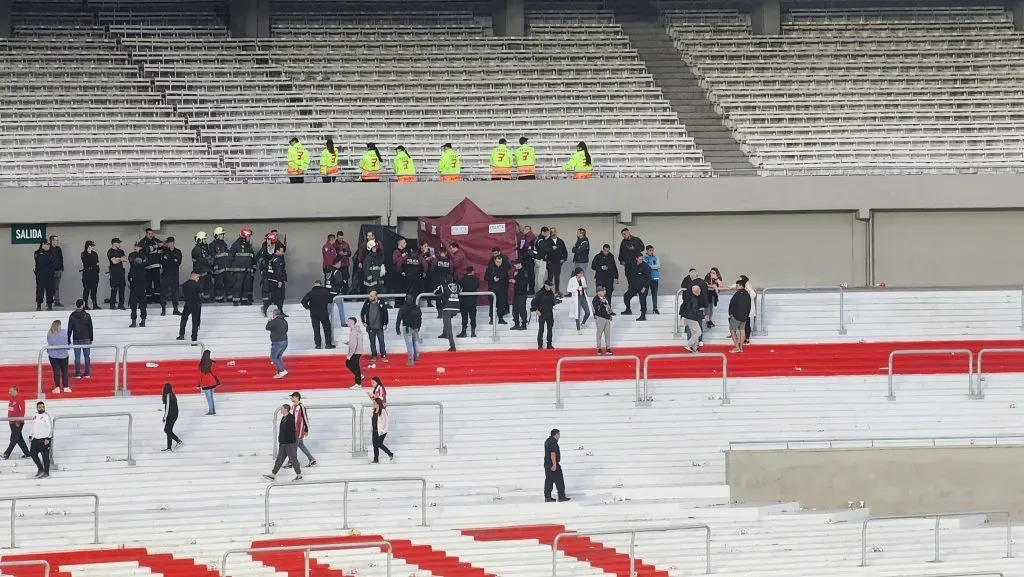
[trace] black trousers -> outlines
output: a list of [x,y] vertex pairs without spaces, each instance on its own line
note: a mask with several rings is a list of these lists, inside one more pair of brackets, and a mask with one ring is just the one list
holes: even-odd
[[454,333],[452,325],[452,319],[458,312],[451,309],[444,309],[442,313],[443,323],[443,330],[442,334],[449,342],[449,348],[453,350],[456,348],[454,337]]
[[179,327],[179,336],[183,337],[185,333],[185,329],[190,316],[192,321],[191,340],[194,341],[198,340],[198,333],[201,322],[201,307],[192,307],[186,303],[182,311]]
[[[131,310],[131,319],[134,323],[139,315],[144,322],[147,317],[147,298],[145,293],[139,294],[134,288],[129,294],[129,306]],[[142,312],[138,312],[140,308]]]
[[658,312],[658,296],[659,280],[651,280],[649,285],[649,289],[653,311],[656,313]]
[[304,183],[305,181],[303,176],[289,176],[289,181],[291,184]]
[[155,267],[145,269],[146,292],[147,296],[155,296],[159,295],[161,288],[161,280],[162,276],[160,267]]
[[647,289],[638,290],[631,286],[628,291],[624,295],[624,302],[626,310],[631,310],[631,301],[634,296],[639,297],[641,315],[645,315],[647,310]]
[[544,343],[544,339],[545,325],[547,328],[547,345],[551,347],[553,336],[553,325],[554,321],[553,314],[549,314],[541,313],[538,317],[538,328],[537,339],[538,347],[542,347]]
[[49,361],[51,366],[54,385],[54,388],[64,389],[69,387],[69,360],[67,357],[63,358],[59,358],[49,357]]
[[110,291],[111,289],[109,303],[111,309],[118,308],[124,308],[125,304],[125,285],[123,277],[117,279],[115,284],[115,279],[111,278]]
[[52,276],[47,278],[36,276],[36,282],[35,299],[37,304],[41,304],[45,301],[48,306],[52,306],[54,299],[55,280]]
[[91,301],[93,310],[94,309],[98,308],[97,299],[98,287],[99,281],[98,277],[92,278],[87,278],[83,277],[83,294],[82,298],[87,304]]
[[329,311],[327,316],[321,317],[315,316],[311,316],[311,321],[313,329],[315,346],[319,348],[322,344],[321,335],[321,327],[326,341],[326,345],[330,346],[334,344],[333,340],[332,325]]
[[174,414],[166,420],[164,424],[164,430],[167,441],[167,449],[171,449],[172,445],[172,441],[181,443],[181,439],[177,437],[173,430],[175,424],[177,419],[177,414]]
[[516,294],[513,306],[513,312],[512,310],[514,324],[525,327],[527,324],[528,315],[527,314],[527,301],[528,295],[524,294]]
[[230,298],[230,284],[232,273],[227,271],[222,271],[218,273],[209,273],[200,275],[200,285],[202,294],[208,296],[212,293],[215,298],[220,302],[224,302],[225,300]]
[[269,286],[269,294],[264,300],[264,307],[267,308],[273,306],[283,311],[283,308],[285,296],[285,283],[281,283],[281,286],[278,286],[278,282],[271,280],[266,282]]
[[[467,328],[467,324],[471,327],[471,331],[475,333],[477,325],[477,308],[474,302],[474,305],[463,306],[461,307],[462,333],[465,333]],[[478,297],[472,296],[474,297],[467,297],[475,300]]]
[[354,354],[346,360],[346,366],[353,376],[355,384],[361,384],[362,378],[360,363],[361,354]]
[[39,472],[49,474],[50,466],[50,447],[49,445],[50,439],[32,439],[31,446],[30,456],[37,466]]
[[[498,286],[492,286],[488,287],[490,291],[496,294],[494,311],[495,310],[498,317],[502,319],[509,313],[508,285],[502,285]],[[493,317],[491,317],[492,324],[494,321]]]
[[389,458],[393,458],[393,454],[384,443],[387,433],[381,435],[374,431],[372,432],[372,441],[374,456],[373,462],[379,462],[379,454],[382,450]]
[[16,446],[20,448],[24,456],[29,456],[30,451],[24,439],[23,434],[24,422],[11,422],[9,423],[11,431],[9,445],[3,454],[4,458],[9,458]]
[[170,293],[173,310],[177,311],[179,309],[178,282],[177,276],[169,276],[165,275],[161,277],[160,292],[160,304],[163,310],[166,308],[167,296]]
[[536,294],[535,262],[531,259],[529,260],[523,259],[523,268],[527,273],[527,292],[530,294]]
[[560,282],[560,278],[562,266],[562,263],[554,262],[547,262],[546,267],[546,281],[550,281],[553,283],[554,293],[557,295],[561,294],[562,289]]
[[565,484],[562,470],[560,465],[553,472],[549,466],[545,465],[544,469],[545,473],[544,496],[547,499],[552,498],[552,489],[556,487],[557,491],[558,499],[562,500],[566,499]]
[[254,278],[254,273],[251,271],[234,271],[230,273],[231,275],[231,291],[234,295],[234,302],[243,303],[252,303],[252,297]]

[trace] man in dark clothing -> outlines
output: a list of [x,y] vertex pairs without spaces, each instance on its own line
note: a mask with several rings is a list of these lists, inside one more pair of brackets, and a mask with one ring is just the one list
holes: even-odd
[[[226,292],[223,288],[223,283],[226,278],[224,268],[229,260],[229,249],[223,239],[214,240],[214,245],[207,244],[207,234],[203,231],[198,231],[194,238],[195,244],[190,254],[192,262],[192,270],[199,273],[201,293],[204,299],[209,297],[211,290],[211,284],[215,286],[217,293],[217,298],[220,302],[224,301]],[[214,256],[214,251],[223,249],[217,257]]]
[[[462,328],[461,333],[456,336],[462,339],[466,337],[467,324],[470,328],[472,337],[476,337],[477,317],[476,318],[478,297],[476,294],[471,296],[462,296],[460,299],[461,308]],[[476,275],[472,265],[465,268],[465,274],[459,282],[462,294],[479,291],[479,279]]]
[[12,386],[9,390],[10,397],[8,407],[8,413],[9,425],[11,432],[9,445],[1,457],[5,460],[9,459],[15,447],[21,448],[22,453],[22,458],[30,458],[30,451],[28,446],[24,439],[23,432],[25,424],[25,404],[23,399],[19,395],[19,391],[17,387]]
[[[700,314],[701,333],[698,342],[698,347],[703,346],[703,326],[705,315],[709,305],[709,297],[710,293],[706,282],[699,275],[696,269],[691,268],[681,284],[683,291],[682,296],[684,300],[693,298],[697,299],[697,304]],[[690,290],[695,286],[699,287],[699,291]],[[691,331],[687,326],[687,337]]]
[[320,280],[315,280],[313,288],[301,299],[301,305],[309,312],[313,328],[315,349],[322,349],[321,329],[322,327],[327,349],[336,348],[333,339],[332,326],[329,306],[333,300],[333,296],[329,290],[323,286]]
[[624,314],[632,314],[631,307],[631,301],[634,296],[639,297],[641,315],[635,320],[640,321],[646,321],[647,301],[647,294],[649,289],[650,277],[650,270],[643,257],[642,252],[635,255],[634,262],[630,273],[627,278],[629,285],[629,290],[625,293],[624,298],[625,309]]
[[573,248],[572,247],[574,269],[579,268],[583,270],[585,276],[590,263],[590,243],[588,238],[586,229],[580,227],[577,231],[577,238]]
[[746,280],[742,278],[736,282],[738,290],[735,291],[730,300],[729,309],[729,324],[730,336],[734,344],[734,348],[730,352],[739,353],[743,352],[743,348],[746,337],[745,328],[750,317],[751,305],[751,298],[749,294],[746,290]]
[[[150,269],[146,268],[146,260],[141,251],[142,247],[140,241],[135,243],[134,251],[128,255],[129,271],[128,279],[130,284],[128,301],[131,312],[131,321],[130,329],[138,326],[145,327],[147,315],[147,288],[150,287],[148,274]],[[141,315],[141,322],[137,326],[136,321]],[[158,274],[160,269],[156,269]]]
[[488,290],[496,294],[495,308],[491,310],[490,323],[494,323],[493,313],[496,311],[499,324],[507,324],[504,318],[508,313],[509,269],[508,265],[505,261],[504,256],[499,252],[492,260],[486,272],[488,286]]
[[59,237],[58,235],[50,235],[49,240],[55,265],[53,291],[54,300],[53,305],[59,307],[63,307],[60,296],[60,286],[64,269],[64,259]]
[[639,237],[632,236],[629,228],[624,228],[620,231],[622,238],[620,245],[618,257],[619,261],[624,267],[627,280],[632,276],[631,271],[638,261],[635,256],[644,254],[645,245]]
[[[385,275],[388,280],[387,287],[387,292],[404,295],[408,293],[408,280],[405,273],[405,265],[408,258],[412,252],[408,244],[407,239],[399,239],[397,247],[393,251],[391,257],[391,266],[386,268],[386,270],[390,269],[394,273]],[[396,306],[401,306],[404,302],[404,298],[398,298],[396,301]]]
[[571,499],[566,496],[563,473],[560,464],[560,450],[559,445],[560,433],[560,429],[552,429],[549,438],[545,441],[544,450],[544,463],[545,479],[544,492],[545,502],[553,502],[557,501],[552,497],[552,489],[557,487],[558,502],[570,501]]
[[297,457],[297,441],[296,421],[289,404],[282,404],[278,438],[279,446],[276,460],[271,474],[262,476],[269,481],[274,481],[278,472],[284,464],[287,457],[296,475],[295,480],[297,481],[302,479],[299,461]]
[[690,295],[684,299],[680,307],[679,313],[686,329],[687,337],[686,343],[684,347],[692,352],[698,352],[698,348],[697,344],[702,334],[701,320],[703,319],[703,312],[699,305],[701,292],[700,287],[695,284],[690,288]]
[[231,278],[229,284],[232,289],[234,306],[251,305],[255,270],[254,249],[250,241],[252,233],[251,228],[242,228],[239,236],[229,248],[229,267],[225,274],[229,274]]
[[555,288],[556,300],[560,300],[561,292],[560,277],[562,266],[568,258],[568,251],[564,242],[561,238],[557,236],[557,229],[553,227],[550,230],[550,236],[548,240],[550,244],[550,248],[547,252],[546,256],[547,270],[547,280],[552,281],[552,286]]
[[535,287],[535,277],[534,260],[532,252],[535,243],[537,239],[530,226],[521,226],[516,258],[522,263],[524,269],[527,273],[530,285],[526,288],[527,294],[531,294],[537,290]]
[[138,249],[140,253],[145,261],[145,297],[149,300],[159,303],[159,294],[161,283],[161,275],[160,250],[162,243],[160,239],[156,237],[152,228],[145,229],[145,237],[139,241]]
[[358,254],[360,276],[363,288],[366,292],[383,290],[385,271],[383,249],[381,243],[377,242],[372,232],[367,232],[365,247]]
[[[74,345],[91,345],[94,338],[94,331],[91,315],[87,312],[85,299],[78,299],[75,310],[70,315],[68,321],[68,343]],[[91,352],[89,348],[74,348],[75,366],[74,378],[91,378]],[[84,353],[85,358],[84,371],[80,370],[81,359]]]
[[459,243],[454,241],[449,244],[448,253],[449,259],[451,262],[451,271],[454,279],[457,281],[461,280],[468,265],[466,264],[467,260],[466,254],[462,251]]
[[540,234],[532,244],[531,255],[535,264],[534,277],[533,281],[536,286],[539,291],[547,277],[547,258],[548,252],[552,249],[553,243],[550,239],[550,230],[547,226],[540,228]]
[[40,311],[45,297],[48,312],[52,310],[54,299],[53,293],[54,289],[56,261],[51,247],[48,241],[44,241],[34,253],[34,267],[33,271],[35,275],[36,285],[36,310]]
[[270,260],[267,266],[267,275],[269,287],[269,295],[264,299],[262,309],[263,314],[265,317],[269,308],[272,304],[283,313],[283,308],[286,289],[287,275],[284,254],[285,250],[284,246],[277,246],[274,255]]
[[[591,266],[594,272],[595,280],[595,286],[603,286],[606,291],[606,298],[611,304],[614,291],[614,286],[617,282],[619,278],[619,272],[615,260],[615,255],[610,252],[610,245],[604,244],[601,251],[595,255],[592,261]],[[613,309],[609,304],[609,311]],[[614,312],[610,312],[614,317]]]
[[545,326],[547,326],[547,349],[554,349],[552,342],[553,336],[553,324],[554,322],[553,311],[555,304],[555,296],[552,285],[550,280],[546,280],[541,290],[536,293],[531,304],[531,312],[535,313],[538,317],[538,332],[537,336],[538,348],[543,350]]
[[190,275],[189,279],[181,286],[184,303],[184,308],[182,312],[179,327],[179,334],[176,340],[184,340],[185,328],[190,316],[192,321],[191,341],[195,343],[198,339],[198,333],[201,322],[202,294],[202,286],[200,282],[200,274],[194,270]]
[[397,314],[395,322],[396,329],[396,333],[402,336],[402,326],[405,326],[404,340],[406,345],[407,355],[407,366],[411,367],[415,365],[415,361],[419,360],[419,333],[422,326],[422,311],[416,302],[416,298],[410,292]]
[[[441,294],[440,289],[445,285],[453,281],[453,276],[451,266],[451,262],[444,244],[442,243],[439,248],[433,267],[433,283],[435,287],[434,293]],[[437,300],[436,305],[438,318],[442,318],[443,312],[445,309],[445,304],[443,298]]]
[[388,362],[384,334],[389,323],[387,305],[378,298],[377,290],[371,290],[361,310],[360,318],[366,328],[371,351],[371,362],[375,362],[378,357],[378,346],[382,362]]
[[418,295],[424,291],[425,275],[425,268],[419,252],[410,249],[405,255],[403,260],[401,273],[406,294]]
[[166,315],[167,294],[170,293],[173,305],[173,315],[180,315],[178,294],[180,267],[183,257],[181,251],[175,247],[175,237],[168,236],[159,252],[161,271],[160,300],[161,310],[161,317]]
[[265,235],[265,239],[255,257],[256,269],[259,270],[261,277],[261,297],[265,301],[272,292],[272,284],[270,271],[269,269],[271,261],[277,253],[278,248],[285,249],[285,244],[279,233],[276,229],[273,229]]
[[326,288],[331,294],[332,299],[337,309],[340,326],[346,326],[347,320],[343,299],[334,301],[335,297],[348,294],[349,284],[349,273],[341,266],[342,260],[342,256],[337,256],[326,280]]
[[343,231],[340,230],[335,233],[335,248],[336,258],[340,259],[340,267],[346,276],[346,280],[345,284],[346,288],[351,286],[352,280],[351,276],[353,272],[351,269],[351,264],[352,252],[350,244],[345,240]]
[[447,338],[449,342],[449,351],[455,351],[456,349],[452,324],[452,318],[461,311],[461,298],[460,298],[461,286],[449,277],[448,280],[440,285],[435,290],[435,294],[439,295],[438,304],[439,310],[443,311],[443,333],[437,338]]
[[121,239],[117,238],[113,238],[111,242],[111,248],[107,251],[109,281],[111,290],[109,302],[109,308],[112,310],[116,308],[120,310],[125,310],[125,296],[126,272],[124,264],[127,261],[125,253],[121,248]]
[[514,264],[514,275],[512,280],[514,296],[513,308],[512,312],[513,316],[514,325],[510,330],[526,330],[528,321],[527,308],[527,300],[529,293],[530,285],[532,281],[531,274],[528,270],[524,262],[517,260]]

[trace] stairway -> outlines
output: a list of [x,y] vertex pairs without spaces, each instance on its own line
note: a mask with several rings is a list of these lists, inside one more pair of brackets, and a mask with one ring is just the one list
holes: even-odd
[[682,59],[680,54],[658,20],[657,10],[647,3],[628,3],[623,0],[618,0],[612,3],[616,18],[651,74],[683,124],[717,174],[732,176],[756,176],[757,172],[714,108],[708,100],[697,78]]

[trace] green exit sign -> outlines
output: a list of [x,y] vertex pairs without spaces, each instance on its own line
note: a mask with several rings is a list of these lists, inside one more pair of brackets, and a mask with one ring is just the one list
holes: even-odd
[[11,227],[11,244],[17,245],[22,244],[32,244],[37,245],[47,238],[46,229],[46,224],[13,224]]

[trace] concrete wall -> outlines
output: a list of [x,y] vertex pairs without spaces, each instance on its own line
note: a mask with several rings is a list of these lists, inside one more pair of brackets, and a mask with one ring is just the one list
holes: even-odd
[[726,476],[733,499],[750,502],[797,501],[807,508],[845,508],[848,501],[862,501],[876,515],[916,514],[941,511],[1010,510],[1015,519],[1024,513],[1024,495],[1019,490],[1020,480],[1024,474],[1024,447],[1002,446],[970,446],[964,447],[875,448],[806,450],[727,451],[726,456]]

